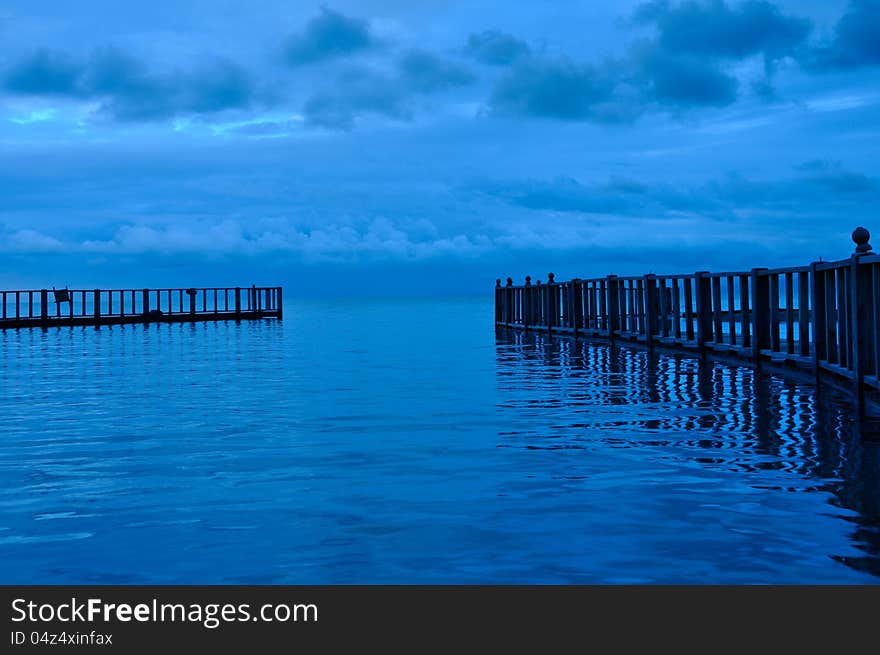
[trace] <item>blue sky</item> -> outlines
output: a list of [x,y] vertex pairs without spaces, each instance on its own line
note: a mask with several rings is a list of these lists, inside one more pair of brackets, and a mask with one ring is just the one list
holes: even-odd
[[12,0],[0,5],[0,287],[280,283],[303,294],[480,292],[500,276],[572,276],[751,268],[843,257],[850,253],[849,232],[859,223],[880,232],[880,83],[880,0],[573,2],[340,1],[331,3],[158,0],[148,3],[84,0],[74,3]]

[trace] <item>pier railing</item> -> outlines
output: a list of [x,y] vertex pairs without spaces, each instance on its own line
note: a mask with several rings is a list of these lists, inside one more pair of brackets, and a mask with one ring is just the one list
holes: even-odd
[[514,285],[510,277],[504,286],[496,280],[495,323],[501,327],[629,341],[696,351],[722,353],[759,364],[766,361],[836,377],[852,384],[860,409],[880,391],[880,257],[871,251],[869,231],[859,227],[852,234],[857,249],[851,258],[796,267],[715,273],[702,271],[679,275],[609,276],[557,282],[551,272],[546,283],[526,277],[524,285]]
[[91,325],[158,322],[171,322],[282,317],[282,287],[252,287],[169,288],[145,289],[42,289],[0,291],[0,328],[64,325]]

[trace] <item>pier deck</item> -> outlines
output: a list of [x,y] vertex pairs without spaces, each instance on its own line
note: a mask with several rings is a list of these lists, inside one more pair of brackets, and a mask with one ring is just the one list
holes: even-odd
[[858,227],[852,234],[857,249],[851,257],[838,261],[814,262],[806,266],[717,273],[702,271],[690,274],[629,276],[612,276],[556,282],[551,272],[546,283],[526,277],[524,285],[514,285],[510,277],[503,287],[500,279],[495,282],[495,323],[497,327],[635,343],[703,354],[714,353],[760,366],[766,364],[793,368],[813,374],[817,382],[826,377],[852,392],[860,415],[880,417],[880,257],[871,250],[869,231]]
[[282,318],[282,287],[243,287],[179,288],[144,289],[52,289],[0,291],[0,329],[37,327],[102,325],[261,319],[269,317]]

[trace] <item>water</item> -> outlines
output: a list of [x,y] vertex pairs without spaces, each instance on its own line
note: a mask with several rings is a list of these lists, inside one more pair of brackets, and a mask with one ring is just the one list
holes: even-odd
[[491,300],[411,300],[287,301],[284,321],[5,331],[0,334],[0,417],[0,583],[772,583],[877,582],[880,571],[880,461],[877,444],[859,438],[846,400],[792,381],[756,375],[749,369],[632,349],[493,333]]

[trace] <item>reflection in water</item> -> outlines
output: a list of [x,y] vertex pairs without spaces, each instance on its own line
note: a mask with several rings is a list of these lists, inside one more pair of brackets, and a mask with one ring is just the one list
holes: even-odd
[[[771,493],[827,493],[831,503],[852,513],[846,518],[853,523],[852,541],[864,556],[831,556],[857,570],[880,576],[880,443],[861,437],[846,400],[831,391],[757,372],[749,368],[666,352],[601,344],[499,330],[497,341],[499,408],[525,419],[541,416],[543,421],[518,420],[517,429],[500,432],[501,446],[534,449],[592,449],[597,447],[631,449],[649,460],[683,462],[713,469],[754,474],[764,471],[784,472],[786,483],[753,484]],[[551,415],[552,429],[545,422]]]

